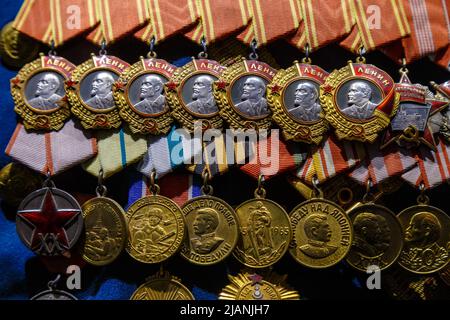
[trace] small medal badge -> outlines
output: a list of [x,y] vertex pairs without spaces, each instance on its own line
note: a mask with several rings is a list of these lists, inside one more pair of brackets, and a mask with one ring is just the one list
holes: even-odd
[[164,84],[168,82],[177,68],[164,60],[151,57],[147,59],[141,57],[139,62],[135,63],[121,75],[115,86],[114,95],[114,100],[120,111],[120,115],[124,121],[128,122],[133,133],[153,134],[155,135],[167,133],[173,120],[164,93]]
[[394,81],[387,73],[373,65],[365,64],[365,60],[361,55],[355,63],[349,62],[347,66],[332,72],[321,87],[320,100],[325,112],[325,118],[334,128],[338,139],[353,140],[373,143],[377,137],[379,132],[388,126],[391,118],[396,112],[399,102],[399,95],[395,90]]
[[433,133],[437,132],[448,141],[450,142],[450,107],[449,109],[450,101],[450,81],[448,81],[440,85],[439,85],[432,81],[431,83],[432,87],[436,90],[436,94],[428,101],[433,105],[436,105],[438,110],[432,113],[429,120],[431,129]]
[[408,149],[417,147],[422,143],[431,149],[436,151],[436,143],[433,134],[432,125],[441,110],[446,107],[447,103],[445,101],[431,100],[430,97],[432,95],[428,88],[419,84],[412,84],[407,74],[407,70],[402,68],[400,82],[396,84],[396,90],[400,95],[400,102],[397,114],[392,120],[389,128],[384,136],[381,148],[384,148],[395,141],[401,147],[408,148]]
[[268,87],[267,96],[268,103],[273,113],[272,119],[281,127],[284,137],[288,140],[292,140],[300,142],[319,144],[328,128],[327,122],[321,117],[322,109],[319,98],[320,86],[324,83],[328,73],[318,66],[308,64],[295,61],[293,66],[285,70],[279,70],[272,82]]
[[216,61],[202,58],[197,59],[193,58],[191,62],[176,70],[171,81],[165,84],[167,100],[173,109],[172,114],[175,119],[182,124],[183,127],[191,131],[194,131],[194,123],[197,119],[202,121],[202,127],[205,129],[211,128],[218,129],[222,128],[223,121],[219,114],[219,109],[213,94],[213,84],[221,75],[225,68]]
[[107,55],[103,52],[98,56],[93,54],[91,58],[75,68],[70,80],[66,81],[66,90],[71,107],[72,113],[80,119],[82,124],[85,129],[103,129],[118,128],[121,124],[121,120],[118,109],[113,98],[113,86],[120,87],[120,82],[116,83],[120,76],[130,65],[117,57]]
[[231,128],[236,129],[266,129],[270,127],[271,123],[271,113],[266,98],[266,87],[271,82],[277,71],[266,63],[255,60],[247,60],[243,57],[242,61],[236,63],[227,68],[219,79],[214,85],[214,94],[219,105],[221,117],[228,122]]
[[23,120],[24,125],[26,129],[46,130],[47,131],[61,129],[70,115],[70,111],[65,94],[64,86],[64,82],[70,78],[71,74],[75,67],[72,63],[61,57],[53,55],[46,56],[42,54],[39,58],[23,67],[15,78],[11,79],[11,91],[15,104],[15,111]]

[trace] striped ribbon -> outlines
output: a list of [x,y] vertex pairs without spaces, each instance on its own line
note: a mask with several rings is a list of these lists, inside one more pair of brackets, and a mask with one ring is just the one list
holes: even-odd
[[132,135],[128,128],[120,128],[122,129],[110,130],[99,130],[95,132],[98,146],[98,153],[95,158],[83,164],[84,170],[97,177],[102,169],[103,172],[103,177],[105,178],[109,177],[125,168],[127,166],[138,161],[145,153],[147,149],[147,144],[146,139],[138,135]]
[[298,20],[301,21],[300,27],[295,34],[288,42],[299,48],[305,48],[306,44],[313,50],[324,46],[332,42],[342,38],[350,33],[355,23],[353,17],[350,13],[349,7],[349,0],[334,0],[324,1],[302,0],[291,0],[290,3],[292,12],[299,12]]
[[56,45],[60,45],[69,40],[95,27],[99,21],[95,13],[95,0],[25,0],[13,23],[14,28],[27,35],[41,42],[48,43],[53,39]]
[[143,2],[142,13],[149,17],[149,23],[143,28],[135,33],[134,35],[137,39],[148,42],[151,37],[155,36],[156,40],[160,41],[182,32],[192,29],[199,21],[199,16],[194,7],[192,0],[172,0],[168,1],[164,0],[142,0]]
[[437,146],[436,152],[424,147],[420,148],[415,157],[417,162],[417,166],[403,174],[401,178],[415,187],[419,187],[422,182],[427,190],[436,187],[450,179],[450,146],[444,139],[440,138],[439,139]]
[[352,19],[356,22],[356,26],[351,32],[340,44],[340,45],[353,52],[357,51],[362,44],[366,50],[373,50],[380,46],[397,41],[411,33],[404,6],[401,0],[348,0],[347,3],[349,12]]
[[[157,182],[160,187],[160,194],[170,198],[180,206],[181,206],[188,200],[201,195],[201,191],[202,181],[200,177],[192,174],[177,172],[173,172],[158,180]],[[129,191],[128,192],[127,208],[136,201],[141,198],[150,195],[148,178],[138,172],[134,172],[130,177]]]
[[407,149],[399,149],[395,146],[392,145],[388,148],[380,150],[380,141],[375,142],[377,143],[365,145],[366,158],[362,161],[360,165],[356,166],[349,175],[352,178],[361,184],[365,186],[369,178],[374,186],[391,177],[397,176],[407,171],[416,165],[416,161],[411,151]]
[[96,139],[91,137],[89,133],[82,130],[71,118],[60,131],[44,132],[27,131],[22,124],[18,124],[13,134],[5,151],[5,153],[17,161],[29,167],[34,170],[45,174],[56,175],[90,159],[97,153],[97,146]]
[[250,18],[252,19],[248,26],[237,38],[245,43],[249,44],[254,38],[260,44],[264,44],[286,36],[287,34],[296,32],[300,25],[300,16],[299,7],[294,5],[293,1],[287,0],[279,0],[275,2],[272,0],[238,0],[243,22]]
[[318,178],[319,182],[323,182],[358,165],[365,156],[365,150],[363,144],[358,142],[344,141],[339,141],[334,136],[330,136],[319,146],[312,149],[311,155],[296,173],[297,177],[310,184],[311,184],[314,176]]

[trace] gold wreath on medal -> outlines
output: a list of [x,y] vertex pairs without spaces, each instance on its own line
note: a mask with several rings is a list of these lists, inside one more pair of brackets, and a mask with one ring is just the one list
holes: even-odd
[[176,69],[176,67],[161,59],[152,58],[148,59],[141,57],[140,61],[130,66],[120,77],[114,87],[114,99],[116,104],[119,109],[119,113],[123,120],[129,123],[130,128],[133,133],[153,134],[155,135],[167,133],[173,120],[164,93],[164,84],[169,81]]
[[399,103],[400,96],[395,90],[394,81],[387,73],[373,65],[361,63],[352,63],[350,60],[347,66],[338,70],[333,71],[328,77],[325,82],[320,88],[320,101],[325,113],[326,120],[334,127],[336,135],[340,139],[361,141],[364,142],[374,142],[380,131],[386,128],[397,111]]
[[113,97],[113,89],[121,86],[120,82],[117,82],[120,76],[130,65],[119,58],[113,56],[103,55],[97,56],[93,54],[91,58],[75,68],[70,80],[66,81],[65,86],[72,113],[80,119],[82,124],[85,129],[107,129],[120,127],[121,123],[121,118]]
[[319,144],[328,129],[328,125],[323,116],[322,108],[319,101],[320,86],[324,83],[328,73],[319,67],[305,63],[300,64],[296,60],[293,66],[285,70],[280,70],[273,79],[271,84],[268,86],[267,99],[269,106],[273,112],[272,119],[281,127],[284,137],[288,140],[293,140],[297,142],[301,142]]
[[223,127],[223,121],[219,114],[219,109],[213,94],[213,84],[220,76],[225,68],[217,62],[213,60],[192,58],[192,61],[175,71],[171,81],[165,84],[166,97],[172,109],[172,115],[186,129],[193,131],[195,121],[202,121],[202,129],[205,130],[210,128],[219,129]]
[[242,61],[236,63],[227,68],[219,79],[214,85],[214,95],[219,106],[222,118],[228,122],[231,128],[236,129],[266,129],[270,127],[272,122],[271,113],[266,98],[266,87],[271,82],[277,71],[264,62],[242,58]]
[[70,117],[70,111],[64,89],[64,82],[70,78],[70,74],[76,68],[73,64],[64,58],[56,56],[46,56],[41,53],[39,58],[23,67],[15,78],[11,79],[11,91],[15,104],[15,111],[23,120],[24,125],[26,129],[53,130],[58,130],[62,128],[66,119]]

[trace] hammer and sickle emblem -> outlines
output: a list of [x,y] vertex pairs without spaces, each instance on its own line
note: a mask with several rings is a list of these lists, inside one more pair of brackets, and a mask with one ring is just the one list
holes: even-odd
[[402,134],[400,135],[399,140],[402,141],[409,143],[414,143],[418,145],[420,143],[419,140],[419,131],[415,126],[411,125],[408,126],[408,127],[404,129]]
[[108,125],[108,119],[106,115],[100,114],[102,115],[97,115],[95,118],[96,126],[103,127],[109,126]]

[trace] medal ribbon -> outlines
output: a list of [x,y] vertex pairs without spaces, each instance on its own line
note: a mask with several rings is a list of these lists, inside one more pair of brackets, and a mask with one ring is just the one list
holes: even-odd
[[417,166],[403,174],[401,178],[417,188],[422,182],[426,189],[431,189],[449,180],[450,178],[450,145],[441,138],[440,137],[437,146],[436,152],[427,148],[423,147],[420,148],[415,156],[417,162]]
[[199,16],[194,7],[192,0],[172,0],[168,1],[164,0],[144,0],[143,12],[149,17],[149,22],[146,27],[138,31],[134,35],[135,37],[147,43],[152,36],[155,36],[157,41],[161,41],[185,30],[189,30],[194,26],[198,24]]
[[5,152],[15,160],[29,167],[34,170],[45,174],[56,175],[90,159],[97,153],[97,146],[96,139],[90,136],[88,132],[82,130],[70,118],[61,130],[48,132],[28,132],[21,123],[18,124],[10,140]]
[[399,149],[393,145],[380,151],[380,142],[378,141],[373,144],[368,144],[364,145],[366,154],[366,158],[348,175],[361,184],[366,185],[369,178],[374,186],[375,185],[391,177],[399,175],[410,169],[416,165],[416,161],[412,154],[412,152],[404,149]]
[[224,38],[242,29],[248,25],[252,18],[247,14],[246,10],[241,10],[241,6],[244,2],[239,0],[239,5],[230,5],[230,1],[216,0],[188,0],[189,8],[192,11],[190,16],[199,16],[200,18],[198,25],[192,30],[184,35],[193,41],[199,43],[204,35],[208,43],[210,42]]
[[299,48],[305,48],[307,43],[312,51],[326,45],[349,34],[355,23],[353,18],[350,13],[349,0],[336,0],[322,1],[304,0],[294,1],[290,1],[291,5],[297,7],[297,11],[300,13],[299,18],[301,21],[300,27],[294,36],[288,42]]
[[145,153],[147,149],[147,143],[145,139],[139,136],[131,134],[127,128],[121,128],[123,129],[109,130],[100,130],[95,133],[97,138],[98,150],[97,156],[93,159],[83,164],[83,168],[92,175],[98,176],[101,170],[103,171],[103,177],[106,178],[120,171],[129,165],[129,164],[137,162]]
[[358,165],[365,156],[365,150],[363,144],[357,142],[343,141],[339,141],[334,136],[330,136],[317,147],[313,147],[311,155],[296,173],[297,177],[312,185],[312,181],[315,175],[318,178],[320,183],[329,179]]
[[277,39],[285,36],[290,33],[294,33],[300,26],[300,9],[298,5],[295,5],[295,1],[285,0],[280,0],[276,2],[269,0],[239,0],[239,5],[243,21],[251,17],[251,21],[247,28],[236,38],[249,45],[254,38],[259,45],[268,43]]
[[96,0],[25,0],[13,23],[14,28],[27,35],[41,42],[48,43],[53,40],[57,46],[95,27],[99,21],[95,14],[95,4]]
[[[356,52],[361,44],[369,51],[385,44],[397,41],[411,33],[402,0],[349,0],[348,3],[352,19],[356,22],[356,27],[352,29],[351,33],[339,44],[352,52]],[[378,20],[379,26],[375,25]]]

